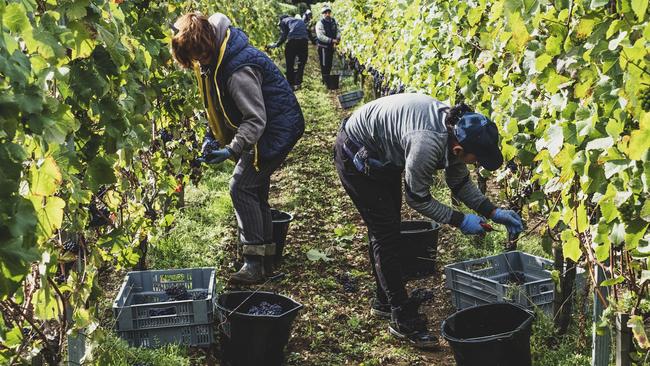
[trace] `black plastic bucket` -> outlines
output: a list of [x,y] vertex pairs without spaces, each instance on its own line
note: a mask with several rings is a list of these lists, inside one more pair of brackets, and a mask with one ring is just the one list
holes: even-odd
[[281,262],[283,259],[283,252],[290,222],[293,221],[293,216],[289,213],[274,209],[271,209],[273,225],[273,240],[276,245],[276,250],[275,259],[277,263]]
[[509,303],[494,303],[490,304],[480,305],[459,311],[448,318],[442,324],[442,335],[450,344],[453,350],[457,366],[531,366],[530,341],[532,323],[535,315],[530,311],[518,305]]
[[334,90],[339,89],[340,83],[340,75],[336,74],[331,74],[326,76],[326,84],[328,89],[330,90]]
[[[217,310],[219,318],[219,330],[221,341],[221,347],[224,364],[230,366],[278,366],[284,363],[284,349],[288,341],[293,323],[299,311],[303,306],[288,297],[267,292],[239,291],[231,291],[219,296],[217,302]],[[262,302],[280,305],[284,311],[279,315],[249,315],[248,311],[254,306],[258,305]]]
[[438,223],[430,221],[402,221],[400,226],[402,246],[400,253],[403,274],[406,279],[415,279],[427,277],[435,273],[435,262],[437,250],[438,235],[440,227]]

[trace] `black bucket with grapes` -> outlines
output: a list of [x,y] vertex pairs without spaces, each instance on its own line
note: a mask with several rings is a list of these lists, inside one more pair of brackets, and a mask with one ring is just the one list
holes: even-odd
[[278,366],[284,363],[284,349],[289,339],[293,322],[303,305],[285,296],[268,292],[244,291],[234,291],[224,293],[218,297],[217,306],[221,349],[225,365],[232,366]]

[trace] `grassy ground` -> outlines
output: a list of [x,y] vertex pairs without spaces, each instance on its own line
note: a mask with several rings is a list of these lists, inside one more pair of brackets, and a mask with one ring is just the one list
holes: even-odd
[[[365,365],[454,365],[451,349],[444,343],[441,351],[433,353],[421,352],[392,339],[387,330],[387,322],[369,317],[369,305],[374,289],[367,256],[366,231],[356,210],[340,185],[333,165],[331,152],[337,129],[346,112],[338,108],[335,95],[321,85],[317,62],[312,58],[307,68],[304,87],[297,93],[306,119],[306,133],[280,170],[274,175],[271,188],[272,206],[293,213],[295,218],[290,227],[282,270],[287,276],[279,282],[266,284],[263,289],[284,294],[305,305],[296,322],[287,350],[287,365]],[[198,187],[188,187],[185,208],[176,219],[174,228],[164,237],[154,242],[149,257],[151,268],[175,268],[216,266],[222,286],[227,286],[225,279],[237,268],[236,226],[228,193],[228,180],[233,165],[228,164],[208,172]],[[491,234],[482,240],[462,236],[455,230],[443,226],[439,241],[438,272],[431,278],[410,283],[409,288],[426,288],[435,291],[436,299],[423,308],[431,320],[431,329],[438,333],[443,319],[454,312],[449,291],[444,286],[443,266],[461,260],[499,253],[505,239],[502,233]],[[581,357],[569,355],[585,349],[584,336],[576,328],[566,342],[557,342],[547,320],[537,320],[532,346],[536,365],[587,365]],[[133,358],[133,350],[110,338],[112,356],[126,354],[123,365],[141,362],[148,365],[167,364],[219,364],[219,353],[216,347],[206,352],[163,351],[144,360]],[[538,242],[534,237],[522,241],[521,248],[528,252],[543,254]],[[344,274],[358,282],[358,291],[346,292],[339,278]],[[434,190],[434,195],[444,201],[449,192],[441,181]],[[405,207],[404,219],[419,217]],[[347,79],[343,85],[347,90],[355,86]],[[165,353],[173,355],[178,361],[165,360]]]

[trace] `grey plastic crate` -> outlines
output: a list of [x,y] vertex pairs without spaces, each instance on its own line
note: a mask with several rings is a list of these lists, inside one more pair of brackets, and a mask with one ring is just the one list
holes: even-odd
[[[130,272],[126,275],[124,282],[113,304],[113,311],[116,322],[115,329],[118,335],[134,346],[155,347],[170,343],[177,343],[198,346],[206,346],[212,343],[216,293],[215,278],[216,272],[214,268],[196,268],[192,269],[158,270]],[[180,285],[185,286],[189,293],[207,292],[207,298],[199,300],[170,301],[165,293],[165,289]]]
[[153,329],[132,331],[118,332],[118,335],[134,347],[156,348],[173,343],[189,346],[206,347],[214,343],[214,324],[209,324]]
[[342,108],[345,109],[351,108],[363,99],[364,95],[363,91],[359,90],[340,95],[338,98]]
[[498,255],[451,264],[445,267],[446,284],[452,291],[452,302],[458,310],[477,305],[506,301],[517,303],[531,309],[536,307],[549,314],[553,312],[554,284],[550,274],[553,269],[553,262],[549,260],[518,251],[514,251]]

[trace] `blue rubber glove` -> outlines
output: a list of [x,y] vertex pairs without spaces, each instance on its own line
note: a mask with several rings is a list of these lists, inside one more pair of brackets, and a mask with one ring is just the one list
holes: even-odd
[[459,228],[465,234],[471,234],[476,235],[485,234],[485,229],[480,224],[485,222],[485,219],[477,215],[473,214],[465,214],[464,218]]
[[523,223],[521,218],[515,211],[511,210],[506,210],[498,208],[494,211],[492,216],[492,220],[497,223],[505,225],[507,230],[510,235],[515,236],[523,231]]
[[232,151],[227,148],[219,149],[210,151],[202,157],[196,160],[209,164],[217,164],[221,163],[226,160],[232,156]]

